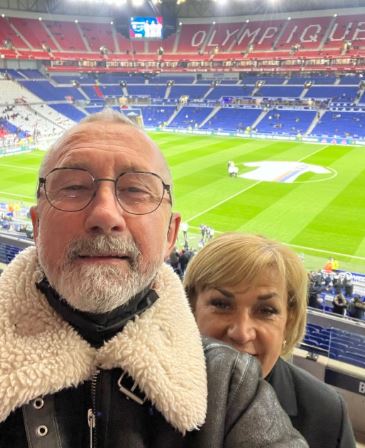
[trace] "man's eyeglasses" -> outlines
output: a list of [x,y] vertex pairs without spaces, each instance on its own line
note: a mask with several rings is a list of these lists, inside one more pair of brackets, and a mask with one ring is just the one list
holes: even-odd
[[155,173],[134,171],[121,173],[116,179],[104,178],[95,179],[87,170],[79,168],[56,168],[51,171],[43,178],[39,178],[38,195],[42,185],[44,189],[46,197],[51,206],[60,211],[73,212],[80,211],[86,208],[91,202],[95,196],[98,188],[98,183],[102,181],[114,182],[115,195],[121,207],[128,213],[138,215],[148,214],[154,212],[160,205],[163,199],[165,191],[168,193],[170,202],[172,204],[171,186],[164,183],[161,177]]

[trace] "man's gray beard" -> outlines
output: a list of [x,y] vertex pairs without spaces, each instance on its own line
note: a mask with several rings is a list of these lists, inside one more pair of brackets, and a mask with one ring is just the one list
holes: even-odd
[[[111,311],[125,304],[133,297],[151,284],[162,262],[156,260],[146,266],[142,273],[141,264],[141,253],[132,239],[125,239],[102,235],[96,237],[72,241],[65,250],[65,262],[54,276],[44,260],[41,241],[39,241],[39,255],[40,263],[51,285],[72,307],[82,311],[94,313],[103,313]],[[128,256],[128,259],[121,261],[122,266],[90,265],[73,262],[81,256],[99,256],[106,255],[119,256]]]

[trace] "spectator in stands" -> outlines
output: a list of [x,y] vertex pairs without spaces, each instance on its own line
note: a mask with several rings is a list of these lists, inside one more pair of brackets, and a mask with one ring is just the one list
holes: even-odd
[[342,279],[340,275],[336,274],[335,273],[332,279],[333,290],[336,295],[341,293],[342,289]]
[[189,224],[186,222],[182,222],[181,225],[181,229],[183,233],[184,243],[186,246],[188,243],[188,238]]
[[182,273],[180,265],[180,255],[176,247],[174,247],[170,254],[170,255],[167,261],[169,261],[168,262],[176,274],[181,278],[182,278]]
[[324,267],[324,271],[330,273],[333,271],[333,258],[331,258],[333,257],[329,258]]
[[194,255],[192,251],[189,248],[185,249],[185,248],[181,250],[181,251],[179,259],[180,263],[180,267],[182,275],[183,276],[186,270],[188,264],[193,255]]
[[350,272],[346,272],[343,280],[344,294],[346,298],[351,298],[353,293],[353,278],[351,273]]
[[293,351],[295,345],[301,338],[305,327],[307,298],[307,275],[299,258],[290,248],[261,236],[229,233],[221,235],[207,244],[190,262],[185,274],[184,285],[198,324],[202,334],[224,341],[242,352],[246,352],[257,358],[261,363],[263,375],[275,390],[282,406],[291,419],[293,424],[306,439],[311,448],[355,448],[355,442],[345,403],[336,391],[301,369],[283,359]]
[[347,307],[347,301],[343,295],[344,294],[340,293],[336,295],[333,300],[333,313],[344,315],[345,311]]
[[44,158],[40,171],[37,206],[31,210],[36,246],[24,250],[7,267],[0,280],[0,446],[15,448],[34,446],[73,448],[89,446],[131,448],[162,447],[166,448],[255,447],[305,447],[305,443],[280,407],[271,388],[259,376],[259,364],[246,355],[239,355],[230,347],[206,341],[205,357],[199,333],[179,279],[163,262],[175,244],[180,220],[179,215],[172,212],[171,181],[169,170],[160,151],[144,132],[118,113],[109,110],[88,117],[79,124],[69,129]]
[[364,317],[365,307],[365,303],[362,302],[360,296],[356,295],[353,296],[355,297],[353,297],[348,305],[348,316],[359,319],[363,319]]
[[309,277],[308,298],[308,306],[315,308],[322,308],[322,304],[319,299],[322,289],[321,282],[317,280],[317,276],[310,275]]

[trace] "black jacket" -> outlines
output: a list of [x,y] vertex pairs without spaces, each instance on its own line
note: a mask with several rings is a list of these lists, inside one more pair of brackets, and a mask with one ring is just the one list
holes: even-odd
[[[36,286],[45,275],[39,267],[35,249],[29,248],[19,254],[0,277],[0,448],[89,448],[91,439],[95,448],[303,448],[307,446],[279,405],[273,390],[260,376],[260,369],[256,360],[248,355],[237,353],[233,348],[210,341],[203,347],[197,327],[185,296],[181,282],[168,266],[162,266],[152,286],[159,298],[140,315],[129,321],[122,330],[98,348],[93,347],[84,340],[77,331],[54,310]],[[126,372],[130,378],[121,378],[122,372]]]
[[354,437],[345,402],[335,389],[327,385],[302,369],[287,362],[280,358],[267,379],[274,389],[279,399],[280,404],[289,416],[293,425],[305,438],[311,448],[356,448],[356,443]]

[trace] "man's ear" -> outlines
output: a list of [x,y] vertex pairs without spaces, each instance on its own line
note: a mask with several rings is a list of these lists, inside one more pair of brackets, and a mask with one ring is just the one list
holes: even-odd
[[30,214],[32,222],[34,238],[35,242],[36,241],[38,236],[39,220],[38,207],[36,206],[32,206],[30,209]]
[[180,214],[176,213],[172,213],[170,218],[169,229],[168,227],[167,238],[167,242],[165,252],[165,260],[169,257],[171,252],[175,245],[178,235],[179,228],[181,220],[181,218]]

